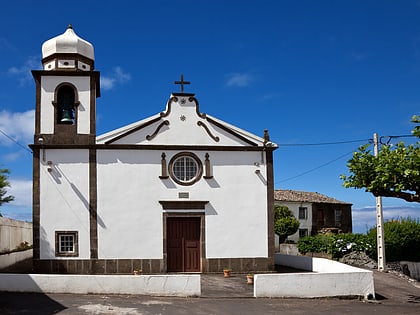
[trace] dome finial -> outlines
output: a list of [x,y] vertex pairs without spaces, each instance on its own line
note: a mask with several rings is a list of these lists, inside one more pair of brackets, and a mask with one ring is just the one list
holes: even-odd
[[68,27],[68,29],[73,29],[72,24],[69,24]]

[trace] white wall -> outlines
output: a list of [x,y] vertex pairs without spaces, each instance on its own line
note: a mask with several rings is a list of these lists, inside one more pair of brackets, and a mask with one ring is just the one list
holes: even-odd
[[278,265],[288,266],[309,271],[300,273],[255,275],[254,280],[254,297],[293,297],[306,298],[340,296],[361,296],[367,299],[375,298],[373,276],[373,272],[366,270],[349,266],[344,264],[326,259],[302,256],[298,256],[275,254],[275,263]]
[[41,83],[41,119],[40,134],[52,134],[54,131],[54,122],[55,118],[54,113],[54,107],[52,103],[54,100],[54,93],[58,85],[64,82],[72,83],[77,89],[80,104],[78,106],[78,115],[77,134],[90,134],[90,77],[62,76],[43,76]]
[[[89,235],[89,164],[89,150],[77,149],[79,150],[46,150],[45,155],[45,161],[40,160],[40,227],[41,240],[40,245],[40,259],[60,258],[55,256],[55,231],[77,231],[79,240],[79,255],[78,259],[90,258]],[[49,160],[52,164],[48,165]],[[51,167],[51,171],[47,170]]]
[[[99,258],[162,258],[163,248],[163,210],[159,201],[179,200],[178,192],[189,192],[189,200],[209,201],[205,210],[206,220],[206,258],[225,258],[268,257],[267,224],[266,171],[265,165],[255,167],[254,162],[261,162],[261,152],[245,152],[199,151],[195,152],[204,165],[205,154],[209,153],[211,162],[213,179],[206,180],[202,178],[192,186],[181,186],[169,179],[159,179],[161,172],[161,151],[99,150],[98,155],[98,216]],[[165,151],[167,163],[179,151]],[[257,168],[261,170],[260,174],[254,173]]]
[[56,275],[34,274],[0,274],[0,291],[9,292],[57,293],[74,294],[133,294],[146,295],[169,296],[200,296],[201,292],[200,275],[143,275],[139,276],[123,275],[118,276],[114,275]]
[[[299,229],[306,229],[308,230],[308,235],[311,235],[312,227],[312,203],[298,202],[297,202],[275,201],[277,202],[274,203],[281,205],[287,206],[293,213],[296,219],[298,219],[300,224]],[[306,207],[307,209],[307,218],[305,219],[299,219],[299,207]],[[292,240],[296,242],[299,240],[299,230],[294,234],[287,237],[288,240]]]

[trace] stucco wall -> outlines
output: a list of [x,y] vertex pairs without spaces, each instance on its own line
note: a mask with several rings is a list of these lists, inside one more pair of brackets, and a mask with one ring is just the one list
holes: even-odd
[[[45,161],[41,160],[40,181],[40,206],[42,210],[40,213],[40,232],[41,236],[40,249],[40,258],[44,259],[54,258],[61,259],[55,256],[55,231],[77,231],[79,242],[79,254],[78,259],[86,259],[90,257],[89,220],[89,177],[88,160],[89,162],[88,150],[75,150],[70,151],[64,150],[46,150],[45,155]],[[51,160],[51,166],[47,163]]]
[[[266,174],[265,165],[258,166],[260,173],[256,173],[255,162],[261,163],[261,152],[194,151],[204,165],[205,154],[209,152],[212,169],[213,179],[201,179],[192,186],[180,186],[170,179],[160,179],[161,171],[161,150],[152,151],[134,150],[117,151],[107,150],[98,150],[98,216],[99,258],[162,258],[163,248],[163,236],[162,223],[164,211],[158,201],[189,200],[209,201],[205,208],[205,237],[207,258],[221,258],[268,257],[267,224]],[[165,151],[167,162],[179,151]],[[189,193],[189,199],[179,199],[179,192]],[[165,211],[177,213],[181,211],[169,209]]]
[[28,222],[20,221],[2,217],[0,217],[0,252],[2,252],[15,249],[18,246],[23,242],[28,242],[29,244],[33,244],[32,223]]

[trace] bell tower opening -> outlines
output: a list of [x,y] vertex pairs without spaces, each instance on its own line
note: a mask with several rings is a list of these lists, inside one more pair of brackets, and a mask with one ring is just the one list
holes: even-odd
[[57,99],[57,106],[58,104],[57,113],[57,124],[61,124],[72,125],[75,123],[74,118],[75,98],[75,94],[74,90],[71,86],[65,85],[58,88]]

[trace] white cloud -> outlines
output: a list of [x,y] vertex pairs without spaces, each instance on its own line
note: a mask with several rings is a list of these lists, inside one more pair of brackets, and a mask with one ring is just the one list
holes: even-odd
[[226,84],[227,87],[244,87],[249,86],[249,85],[253,80],[252,76],[250,74],[244,73],[235,73],[228,75],[228,78]]
[[[376,207],[363,207],[365,208],[352,209],[353,232],[358,233],[365,233],[369,229],[376,226]],[[383,213],[384,221],[387,221],[393,219],[410,217],[415,218],[420,218],[420,206],[415,206],[391,206],[383,207]]]
[[[28,144],[32,142],[34,133],[34,120],[35,110],[29,110],[25,112],[9,112],[4,110],[0,112],[0,130],[5,133],[14,140],[22,144]],[[12,144],[13,142],[2,134],[0,136],[0,144]]]
[[109,90],[113,88],[117,84],[122,84],[130,80],[131,80],[131,75],[128,73],[124,72],[124,70],[120,67],[114,67],[112,73],[108,76],[101,76],[101,88],[105,90]]
[[39,69],[43,67],[42,66],[40,62],[40,57],[38,56],[32,56],[28,58],[24,64],[18,67],[15,66],[8,69],[8,73],[17,77],[18,77],[19,81],[22,86],[27,84],[33,80],[32,77],[31,70],[35,69]]
[[8,194],[9,194],[15,197],[15,199],[11,202],[8,204],[15,206],[19,206],[32,207],[32,181],[30,180],[13,179],[9,179],[10,185],[11,186],[7,188]]

